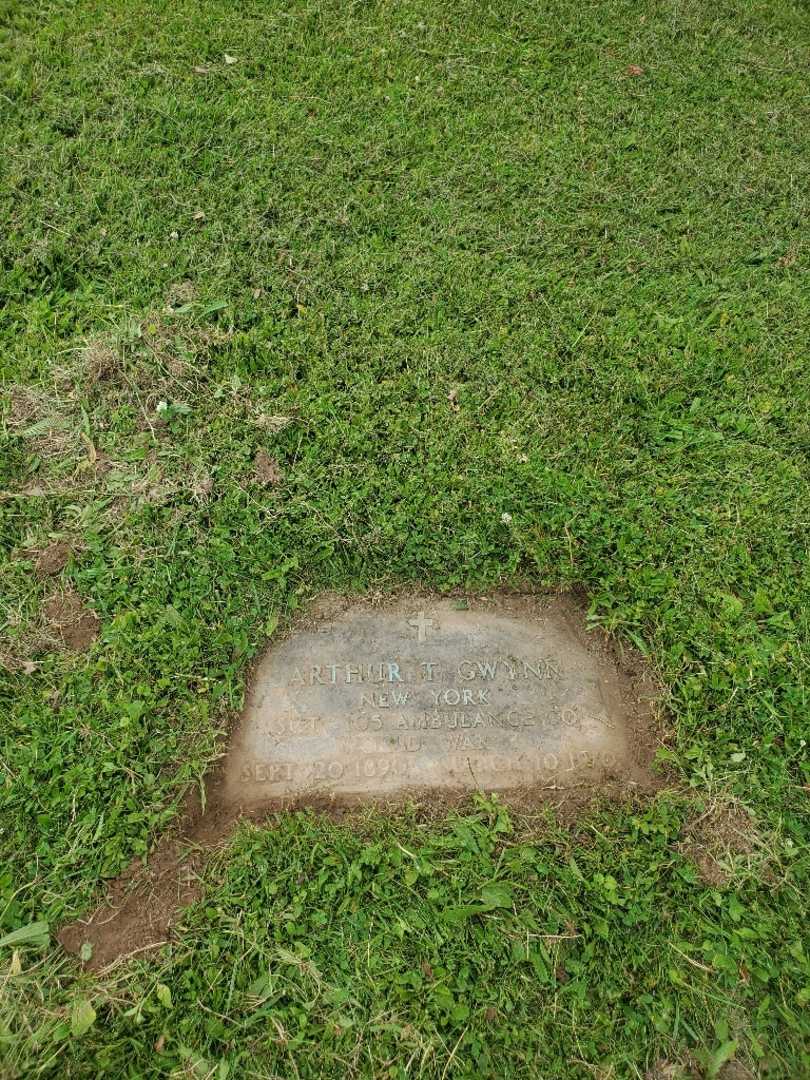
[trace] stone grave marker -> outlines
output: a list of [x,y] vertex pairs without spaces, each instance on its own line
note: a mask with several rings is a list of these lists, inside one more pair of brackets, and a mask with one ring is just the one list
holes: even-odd
[[224,766],[223,793],[226,804],[243,809],[297,803],[382,801],[425,793],[452,794],[471,790],[537,792],[598,785],[607,779],[637,782],[643,773],[634,751],[640,718],[649,719],[650,703],[641,699],[633,678],[621,669],[602,635],[586,633],[581,615],[566,600],[540,597],[503,597],[464,602],[420,597],[375,606],[364,601],[335,602],[335,607],[269,648],[256,667],[244,714]]

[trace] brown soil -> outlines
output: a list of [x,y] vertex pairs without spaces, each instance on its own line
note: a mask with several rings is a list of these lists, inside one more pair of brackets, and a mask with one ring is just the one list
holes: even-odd
[[734,856],[749,855],[755,851],[758,839],[757,831],[752,818],[743,808],[734,804],[713,804],[710,808],[685,826],[677,849],[693,863],[705,884],[718,888],[727,885],[733,876],[731,865]]
[[197,794],[187,800],[186,807],[174,832],[162,840],[146,862],[136,858],[127,870],[110,884],[104,904],[86,920],[80,920],[63,928],[57,935],[59,942],[69,952],[79,954],[84,943],[91,945],[91,954],[85,965],[90,970],[100,970],[120,959],[161,946],[169,940],[172,928],[186,907],[200,897],[199,875],[211,850],[229,834],[234,824],[233,817],[222,818],[212,806],[203,814]]
[[41,578],[57,575],[64,569],[72,553],[70,545],[64,541],[56,541],[43,549],[34,553],[36,573]]
[[[57,937],[67,951],[78,954],[86,942],[93,948],[86,966],[93,971],[105,968],[134,954],[166,944],[184,909],[201,895],[200,874],[212,850],[226,843],[239,819],[268,821],[279,812],[288,813],[305,807],[351,821],[357,813],[358,799],[340,801],[329,797],[280,800],[251,810],[239,809],[226,801],[224,789],[225,768],[221,765],[214,769],[206,784],[204,810],[198,794],[189,798],[172,834],[161,839],[145,864],[137,859],[124,874],[110,884],[104,904],[88,918],[64,927]],[[599,630],[588,634],[589,646],[609,654],[639,707],[630,729],[636,781],[629,785],[626,776],[606,776],[598,788],[584,783],[581,787],[525,790],[503,794],[502,799],[519,813],[536,814],[539,806],[551,807],[563,824],[578,820],[591,806],[604,800],[641,801],[665,784],[648,769],[665,733],[653,705],[661,690],[638,653],[612,641]],[[321,596],[279,638],[334,617],[345,607],[358,604],[358,597]],[[420,806],[427,820],[440,818],[450,810],[470,805],[470,793],[409,792],[409,800]],[[548,595],[502,594],[476,599],[475,603],[527,614],[552,600]],[[554,602],[562,605],[584,636],[582,603],[570,596],[556,597]],[[376,605],[397,604],[406,594],[411,601],[416,597],[412,589],[393,599],[390,595],[367,601]],[[376,803],[396,813],[403,803],[393,804]]]
[[278,485],[281,482],[283,475],[276,460],[269,456],[265,450],[261,449],[255,454],[254,465],[254,478],[261,485],[265,487],[270,487]]
[[57,632],[65,648],[74,651],[83,651],[88,649],[97,636],[100,628],[100,622],[95,612],[85,606],[80,596],[71,590],[51,597],[44,605],[44,612],[48,621]]

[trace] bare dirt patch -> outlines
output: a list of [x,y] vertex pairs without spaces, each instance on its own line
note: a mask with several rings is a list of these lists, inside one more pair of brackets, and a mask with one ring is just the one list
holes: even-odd
[[257,483],[264,487],[274,487],[281,483],[283,475],[277,461],[261,448],[255,455],[253,467],[254,477]]
[[758,846],[759,838],[755,823],[746,810],[737,804],[716,802],[684,827],[682,839],[677,846],[680,853],[691,861],[706,884],[715,887],[723,887],[733,879],[735,857],[752,855]]
[[186,908],[201,896],[200,875],[212,851],[228,839],[237,821],[237,816],[228,808],[222,806],[218,793],[220,778],[219,770],[215,768],[209,781],[204,809],[198,790],[189,794],[179,819],[170,833],[162,838],[146,860],[136,859],[123,874],[110,883],[104,902],[90,917],[65,926],[57,935],[59,941],[68,952],[79,954],[83,945],[90,944],[91,954],[85,965],[89,970],[101,970],[123,958],[161,946],[170,940],[172,930]]
[[35,553],[35,569],[38,577],[45,578],[57,575],[64,569],[72,553],[71,545],[64,541],[56,541]]
[[[199,878],[211,849],[226,842],[239,820],[270,821],[275,814],[309,808],[351,821],[368,804],[397,813],[405,795],[430,820],[469,803],[470,791],[451,787],[421,791],[409,789],[357,799],[355,792],[343,797],[334,790],[309,790],[280,797],[267,796],[258,804],[232,798],[233,762],[226,757],[207,779],[204,806],[197,794],[188,798],[183,814],[172,834],[160,840],[144,866],[139,861],[110,885],[105,903],[89,917],[64,928],[58,938],[67,951],[78,953],[86,942],[93,948],[87,965],[97,971],[122,958],[166,943],[184,908],[200,895]],[[534,813],[549,805],[563,822],[574,822],[594,803],[608,798],[622,801],[643,799],[662,785],[649,768],[661,739],[660,714],[655,703],[661,689],[636,652],[616,644],[600,631],[585,631],[581,605],[571,597],[528,596],[523,594],[479,597],[470,600],[478,610],[535,616],[553,603],[557,616],[569,622],[571,631],[605,664],[613,665],[618,683],[612,692],[621,695],[626,716],[626,762],[600,771],[597,783],[592,778],[568,785],[536,783],[503,793],[503,799],[518,812]],[[323,595],[274,642],[272,649],[307,630],[328,635],[331,622],[348,609],[363,604],[369,611],[390,609],[408,613],[426,603],[429,597],[410,592],[402,596],[365,599]],[[254,684],[261,660],[256,666],[251,680]]]
[[97,636],[100,628],[100,620],[93,610],[88,608],[76,592],[70,590],[53,596],[44,604],[44,614],[50,625],[58,634],[63,646],[72,651],[83,651],[89,648]]
[[[10,671],[19,671],[29,675],[38,669],[38,659],[45,654],[65,651],[80,652],[86,650],[97,637],[101,624],[95,612],[87,606],[74,590],[68,589],[51,595],[31,618],[24,618],[20,612],[6,612],[6,627],[0,635],[0,667]],[[39,551],[21,551],[21,555],[36,562],[43,556],[44,567],[36,575],[44,580],[56,576],[64,565],[66,553],[60,542]]]

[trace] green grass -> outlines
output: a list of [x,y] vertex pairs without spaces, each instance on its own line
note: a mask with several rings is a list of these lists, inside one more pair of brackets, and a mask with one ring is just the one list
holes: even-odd
[[[576,827],[512,816],[486,800],[443,822],[411,813],[339,825],[304,815],[243,832],[207,871],[206,891],[171,948],[100,977],[86,976],[53,945],[0,943],[0,1075],[259,1077],[641,1077],[658,1062],[709,1077],[732,1075],[726,1057],[765,1077],[810,1077],[807,814],[810,644],[810,368],[807,355],[810,146],[807,8],[787,0],[500,3],[192,3],[4,2],[0,8],[0,658],[0,935],[41,920],[55,929],[93,906],[107,880],[149,849],[213,759],[242,698],[247,668],[274,626],[323,589],[382,590],[411,581],[434,588],[585,587],[592,620],[644,649],[666,685],[672,732],[662,752],[679,784],[646,805],[599,808]],[[705,884],[679,844],[686,820],[736,799],[755,815],[756,850],[729,862],[724,885]],[[56,589],[75,589],[100,615],[102,632],[88,654],[56,650],[42,607]],[[63,538],[75,552],[59,579],[37,578],[32,552]],[[284,480],[267,489],[252,476],[259,449],[278,461]]]

